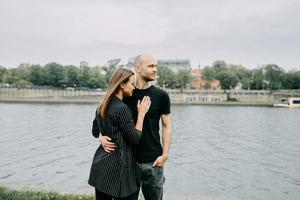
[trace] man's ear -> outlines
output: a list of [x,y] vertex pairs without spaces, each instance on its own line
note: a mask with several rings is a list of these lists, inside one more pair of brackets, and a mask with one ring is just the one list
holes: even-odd
[[140,70],[140,66],[141,65],[137,64],[135,66],[135,71],[139,72],[138,71]]

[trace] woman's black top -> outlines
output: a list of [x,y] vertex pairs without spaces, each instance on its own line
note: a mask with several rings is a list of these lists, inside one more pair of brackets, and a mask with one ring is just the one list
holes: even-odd
[[135,126],[132,115],[128,107],[118,97],[114,97],[108,107],[105,119],[96,114],[95,118],[93,122],[92,133],[94,137],[99,137],[99,131],[104,136],[108,136],[117,144],[117,148],[113,151],[109,153],[105,152],[101,144],[98,149],[97,149],[93,159],[88,183],[96,188],[100,191],[115,197],[125,197],[137,191],[138,190],[135,177],[135,159],[133,151],[134,144],[137,144],[140,140],[142,132],[136,129]]

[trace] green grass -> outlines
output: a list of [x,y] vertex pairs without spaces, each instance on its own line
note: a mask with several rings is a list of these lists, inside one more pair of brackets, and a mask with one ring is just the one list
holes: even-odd
[[0,186],[0,200],[93,200],[96,198],[93,196],[89,195],[78,195],[64,194],[66,195],[59,194],[55,192],[32,191],[19,191],[6,188],[7,187]]

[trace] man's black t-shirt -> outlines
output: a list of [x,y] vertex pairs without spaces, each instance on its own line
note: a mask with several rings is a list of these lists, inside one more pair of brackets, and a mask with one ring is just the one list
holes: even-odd
[[129,107],[132,110],[135,123],[137,119],[137,104],[138,100],[142,100],[144,96],[149,96],[151,101],[151,105],[149,110],[145,116],[143,126],[143,134],[140,142],[136,148],[136,161],[142,163],[153,162],[158,156],[162,155],[162,146],[160,141],[159,126],[159,121],[162,114],[170,114],[170,99],[168,94],[163,90],[159,88],[154,86],[150,86],[149,88],[143,90],[137,89],[134,90],[132,97],[127,97],[124,101]]

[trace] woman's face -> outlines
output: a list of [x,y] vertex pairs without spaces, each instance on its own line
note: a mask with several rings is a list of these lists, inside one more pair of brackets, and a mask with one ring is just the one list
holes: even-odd
[[134,75],[130,76],[130,77],[128,82],[123,84],[122,91],[123,89],[123,95],[126,96],[132,96],[133,90],[135,89],[134,85],[135,81],[135,76]]

